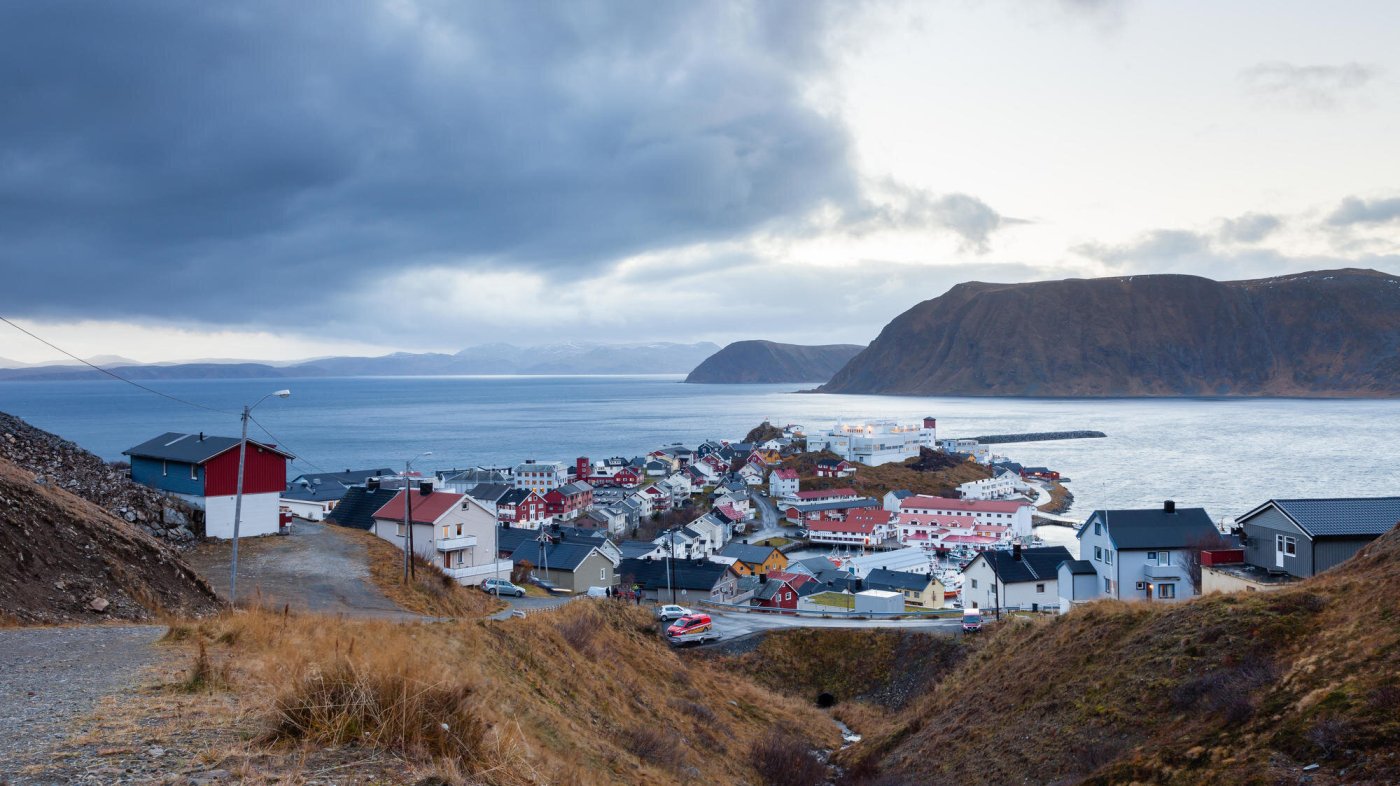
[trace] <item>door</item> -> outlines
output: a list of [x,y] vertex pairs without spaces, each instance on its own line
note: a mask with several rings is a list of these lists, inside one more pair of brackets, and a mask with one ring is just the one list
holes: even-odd
[[1276,566],[1279,568],[1284,568],[1285,564],[1285,556],[1284,535],[1276,535]]

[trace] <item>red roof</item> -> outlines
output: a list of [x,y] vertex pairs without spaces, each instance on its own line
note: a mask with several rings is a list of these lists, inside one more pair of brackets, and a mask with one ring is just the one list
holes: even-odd
[[793,469],[782,468],[774,470],[774,474],[780,479],[785,480],[794,480],[799,478],[797,471]]
[[744,519],[744,515],[736,510],[732,505],[726,504],[724,505],[720,505],[717,509],[732,521],[741,521]]
[[808,501],[826,499],[833,499],[858,496],[853,488],[842,488],[838,489],[814,490],[796,492],[795,497],[800,500]]
[[[465,495],[439,491],[425,495],[415,490],[411,503],[411,514],[413,523],[434,524],[446,513],[465,499]],[[376,511],[371,518],[402,522],[404,517],[405,500],[403,491],[399,491],[395,496]]]
[[815,580],[810,575],[777,570],[772,570],[766,574],[769,580],[775,580],[784,582],[788,584],[794,589],[798,588],[809,580]]
[[1030,503],[1019,501],[981,500],[958,499],[926,496],[911,496],[901,501],[901,510],[919,510],[926,509],[983,513],[1014,513]]

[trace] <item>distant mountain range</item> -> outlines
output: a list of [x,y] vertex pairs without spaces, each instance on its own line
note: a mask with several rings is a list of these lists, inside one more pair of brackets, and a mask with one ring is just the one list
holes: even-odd
[[[471,346],[456,353],[397,353],[376,357],[329,357],[288,364],[237,361],[143,364],[129,362],[105,363],[100,359],[89,359],[118,374],[134,380],[362,376],[435,376],[481,374],[549,375],[554,374],[685,374],[720,348],[710,341],[690,344],[671,343],[605,344],[580,342],[533,346],[519,346],[501,343]],[[33,365],[14,368],[0,368],[0,380],[41,381],[100,379],[105,375],[84,366],[74,365]]]
[[706,359],[687,376],[686,383],[758,383],[819,382],[828,380],[853,357],[864,348],[859,345],[833,345],[811,346],[778,343],[759,340],[733,342]]
[[906,311],[889,323],[871,345],[851,360],[818,392],[918,395],[1110,397],[1121,396],[1400,396],[1400,277],[1370,270],[1347,269],[1304,273],[1257,280],[1221,282],[1188,275],[1156,275],[1011,284],[966,283]]

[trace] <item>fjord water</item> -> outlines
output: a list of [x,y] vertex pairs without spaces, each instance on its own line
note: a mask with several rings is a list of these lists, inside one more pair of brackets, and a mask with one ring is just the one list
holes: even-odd
[[[268,400],[253,413],[256,419],[299,457],[292,473],[378,466],[401,467],[405,459],[429,450],[435,455],[417,462],[420,469],[510,464],[529,457],[570,461],[577,456],[635,455],[675,441],[692,446],[707,438],[739,438],[762,420],[818,427],[840,420],[937,418],[941,437],[1085,429],[1103,430],[1108,438],[1004,445],[995,450],[1025,464],[1048,465],[1071,477],[1077,515],[1097,507],[1153,506],[1170,497],[1185,506],[1204,506],[1214,517],[1235,516],[1270,497],[1400,494],[1395,467],[1400,456],[1400,400],[1220,399],[1046,399],[901,397],[803,394],[794,392],[814,385],[690,385],[670,375],[629,377],[423,377],[160,381],[146,384],[168,394],[226,411],[220,414],[187,407],[115,381],[0,383],[0,409],[62,436],[107,459],[120,459],[121,451],[168,430],[237,436],[239,408],[280,387],[293,389],[290,400]],[[254,425],[252,435],[268,440]]]

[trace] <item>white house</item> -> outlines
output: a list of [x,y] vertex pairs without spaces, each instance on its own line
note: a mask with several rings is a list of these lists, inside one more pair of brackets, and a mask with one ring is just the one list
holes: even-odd
[[1102,596],[1126,600],[1186,600],[1199,593],[1184,565],[1186,551],[1220,534],[1203,508],[1179,508],[1169,499],[1161,508],[1125,510],[1095,510],[1078,530],[1080,558],[1091,563],[1098,575],[1098,587]]
[[935,418],[924,418],[921,424],[902,424],[891,421],[879,421],[867,423],[841,423],[828,430],[813,432],[806,435],[807,450],[813,452],[825,450],[836,454],[843,459],[871,466],[904,460],[917,456],[921,448],[933,448],[937,446]]
[[969,456],[979,463],[988,463],[991,458],[990,446],[981,444],[975,439],[961,438],[939,440],[937,444],[939,448],[948,453]]
[[498,575],[509,576],[512,564],[510,560],[497,560],[494,548],[496,517],[465,495],[442,491],[434,492],[430,481],[406,492],[400,491],[373,514],[373,533],[401,549],[406,547],[405,509],[407,492],[411,516],[413,548],[418,555],[441,568],[448,576],[463,584],[474,585],[489,577]]
[[775,500],[790,498],[795,498],[800,489],[800,481],[797,471],[793,469],[779,468],[773,470],[769,476],[769,496]]
[[1102,597],[1100,590],[1098,574],[1090,561],[1080,559],[1062,562],[1057,572],[1057,581],[1060,614],[1068,613],[1075,605]]
[[301,474],[288,482],[286,490],[279,496],[280,507],[297,517],[312,521],[322,521],[344,496],[349,487],[366,482],[366,478],[375,477],[395,476],[395,472],[387,467],[361,470],[347,470],[343,472]]
[[1072,556],[1064,546],[1025,548],[1016,545],[1012,550],[990,550],[979,553],[962,571],[963,578],[962,597],[965,608],[995,609],[999,607],[1029,609],[1035,608],[1058,609],[1060,605],[1058,586],[1059,567],[1061,563],[1072,561]]
[[528,489],[542,495],[568,482],[568,474],[565,465],[558,461],[548,461],[542,462],[531,459],[515,466],[512,472],[512,481],[515,488]]
[[985,500],[1003,499],[1014,496],[1024,490],[1028,490],[1028,486],[1017,474],[1004,469],[998,469],[994,477],[962,483],[957,488],[960,497],[964,499]]
[[764,469],[759,465],[752,463],[746,463],[738,472],[739,476],[743,479],[746,484],[750,486],[758,486],[762,485],[764,478]]
[[906,489],[898,489],[887,492],[882,499],[882,508],[895,513],[899,513],[903,500],[908,498],[914,496],[913,492]]
[[892,523],[893,513],[879,508],[852,509],[844,518],[821,519],[809,522],[807,526],[811,543],[850,547],[862,549],[878,545],[891,537],[895,527]]

